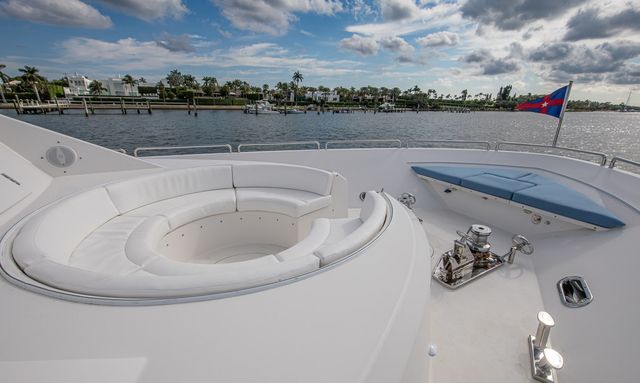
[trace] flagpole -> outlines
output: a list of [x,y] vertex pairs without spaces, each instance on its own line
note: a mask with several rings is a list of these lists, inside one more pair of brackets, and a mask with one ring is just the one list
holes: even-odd
[[552,146],[557,146],[557,142],[559,137],[560,131],[562,124],[564,115],[568,101],[572,86],[573,81],[570,81],[567,90],[563,103],[561,112],[559,118],[557,129],[554,138]]

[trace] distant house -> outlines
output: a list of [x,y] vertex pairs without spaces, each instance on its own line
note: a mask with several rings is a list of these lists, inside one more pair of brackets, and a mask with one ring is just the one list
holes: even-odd
[[[116,78],[111,78],[104,80],[99,80],[104,88],[103,95],[120,96],[139,96],[138,86],[137,84],[131,85],[123,83],[122,78],[118,77]],[[69,86],[64,88],[65,97],[68,97],[90,95],[90,91],[89,88],[92,80],[85,76],[75,73],[72,75],[66,75]]]
[[104,93],[113,96],[139,96],[138,85],[136,84],[133,85],[125,84],[120,77],[116,78],[111,78],[104,80],[99,80],[102,84],[103,87],[108,90]]
[[308,92],[304,95],[306,99],[310,99],[316,102],[322,101],[323,100],[326,102],[340,102],[340,96],[336,91],[332,91],[324,92],[317,91],[313,92]]
[[89,87],[91,80],[83,75],[78,75],[80,74],[76,73],[72,75],[66,75],[68,82],[69,86],[63,88],[65,97],[71,96],[88,95],[90,94]]

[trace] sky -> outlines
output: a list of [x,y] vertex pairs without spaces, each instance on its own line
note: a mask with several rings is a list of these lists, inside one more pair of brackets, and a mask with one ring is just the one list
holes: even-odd
[[360,87],[365,86],[434,89],[439,93],[459,94],[465,88],[472,95],[478,93],[496,93],[501,86],[511,84],[515,93],[547,93],[573,80],[572,98],[621,103],[633,89],[631,104],[640,105],[640,1],[618,0],[343,0],[0,0],[0,64],[6,64],[5,74],[18,75],[17,69],[25,65],[36,66],[50,80],[75,72],[97,79],[129,74],[156,83],[174,68],[197,77],[214,76],[221,82],[238,78],[257,86],[291,80],[293,71],[300,71],[304,77],[301,85]]

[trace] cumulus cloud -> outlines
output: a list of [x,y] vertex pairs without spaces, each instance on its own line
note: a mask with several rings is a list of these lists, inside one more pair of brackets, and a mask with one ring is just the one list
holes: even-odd
[[562,1],[554,0],[468,0],[461,8],[462,13],[465,17],[470,18],[485,24],[493,25],[502,30],[518,30],[534,21],[544,19],[551,19],[559,17],[573,7],[583,4],[583,0],[566,0]]
[[379,5],[382,17],[386,21],[395,21],[415,18],[419,13],[420,9],[416,4],[414,0],[378,0],[378,5]]
[[146,21],[171,17],[171,18],[178,19],[188,12],[188,10],[181,0],[96,0],[100,3],[108,7],[129,15],[133,16]]
[[451,32],[445,31],[441,31],[424,36],[416,39],[416,41],[420,46],[425,47],[435,47],[450,46],[454,46],[458,44],[460,40],[458,34]]
[[393,36],[395,37],[388,37],[381,39],[379,43],[383,48],[392,52],[397,52],[395,53],[404,52],[410,52],[415,49],[401,37]]
[[340,40],[340,47],[343,49],[355,52],[363,56],[377,54],[379,50],[379,44],[375,39],[354,34],[351,37]]
[[215,5],[221,10],[224,17],[228,19],[236,28],[278,36],[286,33],[290,24],[295,18],[295,13],[315,13],[327,15],[331,15],[343,10],[342,3],[336,0],[280,0],[276,1],[266,0],[212,0]]
[[168,70],[177,67],[200,67],[208,69],[215,68],[232,68],[235,72],[239,68],[260,68],[260,72],[264,74],[266,70],[290,71],[305,67],[305,73],[321,76],[331,76],[360,74],[366,71],[359,68],[360,63],[347,60],[323,60],[308,56],[292,54],[282,47],[272,43],[258,43],[226,49],[220,49],[202,54],[179,51],[172,51],[158,44],[154,41],[141,41],[131,38],[109,41],[86,38],[73,38],[63,42],[60,47],[65,58],[64,65],[77,67],[86,64],[92,65],[99,61],[103,71],[109,70],[117,72],[124,68],[131,71]]
[[539,62],[546,78],[556,81],[565,81],[572,80],[591,83],[603,81],[618,84],[636,84],[640,82],[638,65],[627,62],[640,56],[640,42],[622,40],[613,42],[607,42],[592,47],[564,42],[546,43],[530,52],[529,59],[534,62]]
[[520,65],[515,61],[508,57],[500,58],[495,57],[488,49],[479,49],[462,57],[460,60],[468,64],[471,64],[479,68],[480,74],[487,75],[495,75],[516,72],[520,70]]
[[575,41],[587,39],[602,38],[610,37],[618,34],[626,30],[640,31],[640,8],[630,7],[619,12],[608,15],[603,15],[603,10],[592,8],[581,10],[570,19],[566,23],[567,30],[563,40],[570,41]]
[[156,44],[170,51],[175,52],[195,52],[195,47],[192,42],[192,36],[186,34],[178,35],[174,35],[167,33],[163,33],[160,37],[155,40]]
[[363,0],[353,0],[348,3],[348,5],[352,15],[355,20],[359,20],[375,16],[377,15],[376,11],[368,4]]
[[101,14],[97,9],[79,0],[54,1],[48,0],[33,0],[29,1],[17,0],[7,0],[0,3],[0,12],[9,16],[38,23],[65,26],[75,26],[102,29],[112,27],[112,22],[110,18]]

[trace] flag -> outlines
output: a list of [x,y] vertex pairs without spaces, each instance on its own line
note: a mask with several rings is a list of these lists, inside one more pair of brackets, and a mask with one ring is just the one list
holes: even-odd
[[517,107],[518,110],[546,114],[558,118],[562,115],[565,99],[567,96],[567,90],[569,86],[565,86],[558,89],[552,93],[543,97],[533,100],[518,104]]

